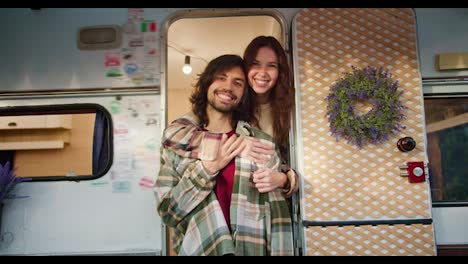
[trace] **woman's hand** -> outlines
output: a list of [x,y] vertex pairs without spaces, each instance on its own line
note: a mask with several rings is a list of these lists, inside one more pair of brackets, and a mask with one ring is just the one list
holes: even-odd
[[240,155],[242,158],[246,158],[258,164],[264,164],[271,159],[274,152],[273,146],[262,142],[258,139],[253,137],[241,137],[244,138],[243,142],[244,148]]
[[278,188],[282,188],[286,184],[288,180],[287,175],[281,172],[268,168],[262,168],[257,170],[252,174],[254,187],[257,188],[260,193],[270,192]]

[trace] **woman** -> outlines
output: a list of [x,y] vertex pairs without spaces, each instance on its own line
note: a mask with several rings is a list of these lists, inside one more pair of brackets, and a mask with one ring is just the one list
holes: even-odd
[[282,174],[266,168],[256,171],[253,175],[253,180],[260,192],[268,192],[275,188],[281,187],[286,179],[288,183],[283,187],[285,196],[290,197],[298,188],[298,182],[296,173],[285,165],[288,160],[288,146],[289,132],[291,125],[291,117],[294,105],[294,88],[292,83],[291,72],[285,52],[281,45],[276,38],[269,36],[259,36],[252,40],[245,50],[243,58],[248,72],[248,82],[254,93],[251,94],[253,104],[252,107],[254,115],[249,122],[254,126],[273,137],[275,143],[279,146],[283,162]]

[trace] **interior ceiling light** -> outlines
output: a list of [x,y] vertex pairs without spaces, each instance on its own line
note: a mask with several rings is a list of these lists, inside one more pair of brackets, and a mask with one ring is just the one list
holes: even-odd
[[185,62],[183,67],[182,70],[186,75],[190,74],[192,72],[192,68],[190,64],[190,56],[185,56]]

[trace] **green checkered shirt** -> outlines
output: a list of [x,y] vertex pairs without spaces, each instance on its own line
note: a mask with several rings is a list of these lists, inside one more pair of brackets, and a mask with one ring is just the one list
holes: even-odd
[[[253,171],[260,167],[247,159],[236,156],[235,165],[234,185],[230,210],[232,234],[228,228],[214,190],[216,176],[207,175],[200,160],[201,157],[213,157],[221,134],[203,131],[199,126],[197,118],[192,114],[188,114],[172,123],[164,132],[161,150],[161,167],[154,186],[158,212],[165,224],[173,229],[173,243],[175,252],[179,255],[223,255],[227,254],[264,256],[269,255],[293,255],[292,226],[287,203],[280,190],[272,191],[268,193],[260,193],[251,185],[250,178]],[[237,126],[236,133],[241,136],[253,136],[265,143],[274,145],[271,137],[257,129],[253,128],[245,122],[240,121]],[[265,166],[279,170],[280,159],[278,151]]]

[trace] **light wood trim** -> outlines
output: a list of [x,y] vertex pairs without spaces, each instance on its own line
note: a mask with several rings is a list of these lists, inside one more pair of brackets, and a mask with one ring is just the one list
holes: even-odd
[[47,115],[46,118],[46,128],[58,128],[71,129],[72,127],[72,116],[70,115]]
[[71,115],[30,115],[28,116],[4,116],[0,117],[0,129],[3,130],[33,129],[51,129],[55,128],[72,129],[72,119]]
[[26,142],[47,141],[63,141],[66,143],[70,143],[71,134],[71,130],[59,129],[22,129],[18,130],[6,130],[0,131],[0,143],[15,142]]
[[0,129],[5,130],[30,129],[37,128],[45,128],[46,124],[45,119],[46,121],[45,116],[4,116],[0,117]]
[[32,142],[14,142],[0,143],[0,150],[21,150],[40,149],[63,149],[64,147],[64,142],[62,141],[36,141]]
[[468,113],[464,113],[464,114],[459,115],[440,121],[429,124],[426,126],[426,130],[428,134],[431,133],[446,129],[463,124],[468,123]]

